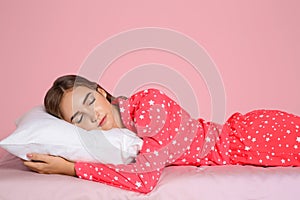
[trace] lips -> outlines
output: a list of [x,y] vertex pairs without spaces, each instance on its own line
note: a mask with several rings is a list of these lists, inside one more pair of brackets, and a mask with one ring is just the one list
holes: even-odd
[[106,119],[106,115],[100,120],[99,125],[100,126],[102,126],[104,123]]

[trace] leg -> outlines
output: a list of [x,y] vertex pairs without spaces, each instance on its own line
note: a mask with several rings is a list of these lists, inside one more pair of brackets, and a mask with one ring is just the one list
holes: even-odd
[[231,129],[231,132],[229,137],[231,142],[230,148],[231,162],[233,164],[247,164],[263,166],[300,166],[300,117],[295,115],[280,111],[274,110],[256,110],[243,115],[239,113],[234,114],[227,122]]

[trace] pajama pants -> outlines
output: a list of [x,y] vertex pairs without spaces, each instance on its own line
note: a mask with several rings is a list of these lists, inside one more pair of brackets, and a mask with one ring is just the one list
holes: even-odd
[[281,111],[275,110],[255,110],[244,115],[236,113],[228,119],[223,128],[229,133],[230,147],[229,151],[230,157],[230,164],[252,165],[265,166],[300,166],[300,117],[298,116]]

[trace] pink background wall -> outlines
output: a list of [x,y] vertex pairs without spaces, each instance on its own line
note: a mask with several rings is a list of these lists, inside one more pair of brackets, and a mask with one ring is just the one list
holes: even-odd
[[[148,27],[159,27],[175,30],[191,38],[204,47],[216,65],[223,80],[226,94],[226,117],[236,111],[244,112],[257,108],[274,108],[300,114],[300,81],[299,77],[300,69],[300,25],[299,1],[295,0],[280,1],[275,0],[235,1],[176,1],[172,0],[158,1],[97,1],[40,1],[36,0],[20,1],[2,1],[0,3],[0,70],[1,78],[0,90],[2,94],[0,107],[1,113],[0,139],[11,133],[15,128],[14,123],[15,119],[32,107],[42,103],[44,94],[56,77],[65,74],[78,72],[83,61],[96,46],[111,36],[130,29]],[[176,66],[180,74],[189,73],[189,66],[178,58],[167,53],[148,50],[125,55],[112,64],[124,73],[134,67],[150,62]],[[200,94],[204,87],[200,80],[197,97],[201,98],[200,106],[201,117],[205,118],[209,116],[209,94]],[[103,81],[103,85],[111,91],[112,87],[107,76]],[[195,89],[196,79],[190,78]]]

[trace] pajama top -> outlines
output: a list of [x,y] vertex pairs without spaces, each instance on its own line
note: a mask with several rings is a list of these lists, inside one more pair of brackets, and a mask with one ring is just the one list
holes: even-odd
[[125,189],[143,193],[147,193],[152,191],[158,182],[164,168],[173,165],[187,165],[202,166],[207,165],[246,164],[262,166],[300,166],[300,137],[299,133],[300,129],[300,117],[280,111],[274,110],[256,110],[243,115],[239,113],[234,114],[222,125],[211,122],[206,122],[202,119],[194,119],[174,101],[162,92],[155,89],[149,89],[137,93],[128,98],[116,98],[118,104],[124,126],[134,132],[144,140],[143,146],[134,163],[117,165],[96,163],[76,162],[75,167],[76,173],[79,178],[95,181]]

